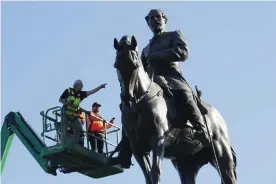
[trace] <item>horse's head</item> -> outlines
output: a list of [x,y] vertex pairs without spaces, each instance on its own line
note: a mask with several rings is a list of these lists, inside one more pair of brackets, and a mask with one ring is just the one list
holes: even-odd
[[127,100],[129,100],[134,97],[134,89],[135,83],[137,79],[137,74],[139,66],[141,66],[141,62],[137,49],[137,42],[134,36],[123,36],[119,42],[115,37],[114,40],[114,47],[116,50],[116,59],[114,65],[114,66],[117,70],[117,72],[121,86],[122,94]]
[[116,60],[114,66],[114,67],[122,73],[124,73],[128,71],[133,72],[133,70],[139,66],[140,65],[140,61],[137,49],[137,42],[134,36],[129,36],[125,35],[127,36],[123,36],[119,42],[118,41],[115,37],[114,40],[114,47],[116,50],[117,51],[116,56]]

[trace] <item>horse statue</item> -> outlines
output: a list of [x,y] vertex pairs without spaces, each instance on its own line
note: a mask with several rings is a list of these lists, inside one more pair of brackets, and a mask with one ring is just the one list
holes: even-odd
[[[209,162],[219,173],[223,184],[236,184],[236,155],[230,144],[226,123],[221,114],[212,106],[203,101],[200,103],[209,111],[205,116],[209,128],[213,146],[203,146],[199,141],[192,138],[193,126],[187,122],[184,126],[179,128],[173,126],[173,121],[176,117],[174,112],[173,103],[169,96],[163,92],[162,88],[145,72],[137,48],[137,42],[134,36],[123,36],[119,42],[114,37],[114,47],[116,50],[116,59],[113,67],[116,68],[121,88],[121,98],[124,103],[122,111],[122,122],[126,135],[129,140],[134,157],[142,169],[147,184],[159,184],[161,176],[162,162],[163,158],[170,159],[179,174],[180,178],[182,184],[195,184],[196,177],[201,167]],[[149,154],[152,150],[152,161]]]

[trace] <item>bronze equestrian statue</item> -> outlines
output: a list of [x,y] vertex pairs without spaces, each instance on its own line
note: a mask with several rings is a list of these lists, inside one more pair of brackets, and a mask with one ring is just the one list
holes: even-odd
[[[114,47],[117,51],[114,66],[117,70],[118,75],[121,87],[121,98],[123,102],[122,115],[122,121],[125,132],[118,157],[110,160],[114,163],[119,163],[128,168],[133,153],[144,174],[147,184],[156,184],[160,183],[161,165],[163,157],[171,159],[178,171],[183,184],[195,184],[196,175],[200,168],[209,162],[219,171],[223,184],[236,184],[236,156],[230,144],[225,121],[218,111],[210,105],[202,101],[195,95],[182,75],[179,66],[179,62],[187,59],[189,51],[181,31],[165,32],[165,25],[168,19],[161,10],[151,10],[145,18],[154,35],[151,41],[143,50],[140,59],[137,49],[137,43],[135,37],[125,36],[119,42],[114,38]],[[149,152],[153,150],[152,164],[151,164]],[[207,131],[206,123],[211,131]]]

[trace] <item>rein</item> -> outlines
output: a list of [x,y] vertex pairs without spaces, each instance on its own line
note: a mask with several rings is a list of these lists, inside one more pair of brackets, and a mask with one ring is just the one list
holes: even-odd
[[134,101],[137,104],[148,94],[152,85],[154,77],[154,71],[151,77],[151,81],[150,84],[145,92],[139,97],[138,98],[135,94],[135,86],[137,90],[138,82],[138,74],[139,70],[141,67],[141,63],[139,63],[134,70],[131,77],[129,84],[129,93],[131,96],[130,101]]
[[[145,92],[146,93],[143,93],[137,100],[136,98],[136,103],[139,103],[149,92],[153,82],[154,74],[154,72],[151,77],[151,80],[150,84]],[[136,82],[138,81],[137,79]]]

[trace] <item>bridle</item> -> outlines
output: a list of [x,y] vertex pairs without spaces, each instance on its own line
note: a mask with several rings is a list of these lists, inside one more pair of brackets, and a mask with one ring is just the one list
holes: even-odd
[[[146,91],[141,94],[140,96],[136,96],[135,93],[136,89],[137,91],[138,81],[138,77],[139,69],[141,69],[141,61],[139,57],[136,58],[138,58],[138,62],[135,62],[135,68],[134,68],[131,76],[129,82],[128,91],[129,89],[130,98],[126,100],[128,100],[130,102],[135,102],[133,103],[137,104],[143,100],[146,97],[150,90],[151,89],[154,77],[154,73],[152,74],[150,83]],[[138,55],[138,51],[136,50],[135,49],[135,54]]]

